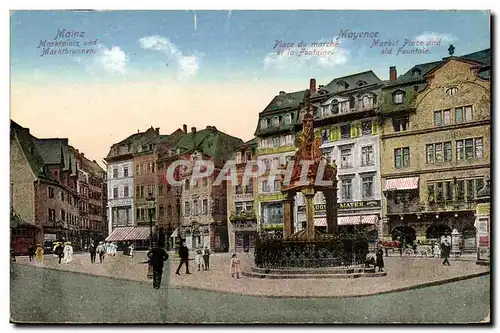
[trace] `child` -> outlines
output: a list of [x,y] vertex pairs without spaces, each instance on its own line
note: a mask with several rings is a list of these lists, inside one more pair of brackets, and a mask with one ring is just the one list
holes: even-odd
[[231,274],[231,277],[234,278],[235,273],[236,275],[239,280],[240,268],[240,260],[238,259],[236,254],[233,254],[232,257],[231,262],[231,266],[230,270]]

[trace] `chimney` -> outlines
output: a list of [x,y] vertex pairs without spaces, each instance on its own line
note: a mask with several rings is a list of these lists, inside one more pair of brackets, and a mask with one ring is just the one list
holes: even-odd
[[160,128],[155,128],[156,135],[157,133],[159,135]]
[[397,79],[397,73],[396,66],[390,66],[390,81],[396,81]]
[[285,91],[279,91],[279,95],[282,95],[286,93]]
[[81,153],[81,156],[84,157],[85,157],[84,153]]
[[310,88],[309,86],[310,93],[311,95],[316,94],[316,82],[315,78],[311,78],[310,81]]
[[140,133],[140,130],[138,128],[137,133]]
[[192,133],[196,133],[196,127],[191,127],[191,131]]
[[186,133],[187,133],[187,126],[185,123],[183,126],[183,132]]

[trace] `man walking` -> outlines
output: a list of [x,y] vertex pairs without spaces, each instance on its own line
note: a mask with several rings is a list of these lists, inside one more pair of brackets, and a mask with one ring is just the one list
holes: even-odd
[[205,245],[203,252],[203,258],[205,270],[209,270],[210,268],[210,251]]
[[106,252],[105,246],[101,240],[99,243],[99,244],[96,249],[99,254],[100,262],[101,264],[104,260],[104,256]]
[[34,245],[35,244],[31,244],[29,247],[28,252],[29,256],[29,260],[30,262],[34,259],[35,255],[36,249]]
[[91,263],[95,263],[96,255],[96,251],[97,253],[96,247],[95,247],[93,242],[91,242],[89,246],[89,251],[90,255]]
[[448,260],[450,253],[450,246],[448,242],[448,238],[447,240],[446,238],[442,244],[442,249],[444,260],[442,264],[445,265],[445,264],[449,266],[450,266],[450,264]]
[[64,248],[61,243],[58,243],[56,247],[55,248],[54,252],[58,258],[58,263],[61,264],[61,261],[64,256]]
[[162,247],[158,246],[156,243],[153,248],[148,252],[147,256],[152,266],[153,270],[153,286],[156,290],[160,288],[162,276],[163,272],[164,262],[168,260],[169,257]]
[[189,250],[184,241],[183,241],[179,249],[180,264],[179,265],[176,271],[176,275],[180,275],[179,271],[184,263],[186,267],[186,274],[191,274],[189,271],[188,260],[189,262]]

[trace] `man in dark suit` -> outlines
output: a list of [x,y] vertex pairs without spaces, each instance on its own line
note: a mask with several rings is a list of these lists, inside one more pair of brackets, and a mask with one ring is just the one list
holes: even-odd
[[450,266],[450,263],[448,259],[450,255],[451,247],[447,239],[446,238],[442,245],[442,251],[444,259],[443,263],[441,264]]
[[184,241],[183,240],[179,250],[180,263],[176,271],[176,274],[180,275],[179,271],[183,264],[185,264],[186,268],[186,274],[191,274],[189,271],[188,263],[189,259],[189,250]]
[[147,256],[149,259],[153,268],[153,286],[156,290],[160,288],[162,276],[163,272],[164,262],[168,260],[169,257],[162,247],[158,246],[157,242],[152,249],[148,252]]

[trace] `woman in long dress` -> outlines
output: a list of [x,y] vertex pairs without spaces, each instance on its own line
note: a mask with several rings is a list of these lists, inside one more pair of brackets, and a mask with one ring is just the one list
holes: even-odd
[[36,251],[35,250],[35,255],[36,265],[38,266],[42,266],[43,264],[43,249],[41,245],[39,244],[37,244]]
[[66,242],[64,248],[64,263],[68,263],[72,261],[73,260],[72,256],[73,252],[73,249],[70,242]]

